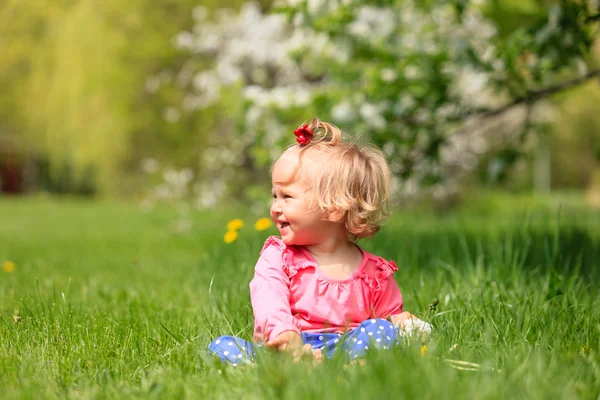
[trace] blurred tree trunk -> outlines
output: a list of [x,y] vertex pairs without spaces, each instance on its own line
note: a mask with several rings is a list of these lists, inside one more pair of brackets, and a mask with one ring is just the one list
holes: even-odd
[[534,191],[538,193],[549,193],[551,190],[551,155],[549,139],[548,135],[544,133],[538,132],[537,137],[537,146],[534,152],[534,166],[533,170],[534,176]]
[[591,181],[586,194],[586,199],[589,205],[600,208],[600,166],[596,166],[592,175]]

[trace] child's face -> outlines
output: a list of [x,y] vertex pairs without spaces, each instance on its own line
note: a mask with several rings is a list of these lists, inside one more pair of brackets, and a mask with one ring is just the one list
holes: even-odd
[[299,245],[308,246],[320,244],[340,233],[340,224],[327,220],[325,214],[316,207],[316,200],[311,203],[312,192],[308,191],[306,183],[303,179],[301,170],[298,163],[298,156],[295,152],[283,155],[275,165],[272,174],[273,198],[270,213],[272,220],[276,225],[284,242],[288,245]]

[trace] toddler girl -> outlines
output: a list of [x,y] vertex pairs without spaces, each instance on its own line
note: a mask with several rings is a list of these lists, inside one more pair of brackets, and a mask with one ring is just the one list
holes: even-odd
[[[272,167],[272,202],[270,214],[282,237],[271,236],[266,240],[255,268],[255,276],[249,284],[254,317],[254,341],[279,351],[312,352],[316,358],[332,355],[339,346],[352,358],[360,357],[370,347],[388,348],[399,340],[399,329],[409,325],[429,331],[430,326],[407,312],[403,312],[403,300],[397,284],[392,275],[397,269],[395,264],[362,249],[355,243],[359,238],[375,235],[387,211],[387,202],[390,189],[390,171],[382,152],[370,146],[361,146],[344,139],[340,130],[332,125],[315,119],[294,131],[298,144],[288,148]],[[209,344],[209,351],[234,365],[252,358],[255,352],[255,344],[230,336],[222,336]]]

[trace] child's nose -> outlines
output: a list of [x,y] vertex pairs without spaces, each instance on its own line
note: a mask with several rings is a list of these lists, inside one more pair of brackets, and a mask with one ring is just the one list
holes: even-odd
[[271,212],[276,214],[280,214],[282,211],[282,210],[277,199],[274,199],[271,206]]

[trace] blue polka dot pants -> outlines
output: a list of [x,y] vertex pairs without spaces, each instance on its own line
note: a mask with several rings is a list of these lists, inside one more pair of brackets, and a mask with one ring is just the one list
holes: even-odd
[[[382,319],[371,319],[363,322],[356,328],[344,334],[330,333],[310,333],[302,332],[301,336],[304,344],[310,344],[313,350],[321,350],[325,356],[331,357],[339,346],[351,359],[363,356],[366,351],[371,348],[387,349],[399,342],[400,336],[397,328],[389,321]],[[248,362],[254,358],[258,345],[233,336],[221,336],[210,343],[208,349],[209,353],[216,355],[224,362],[229,362],[234,366]]]

